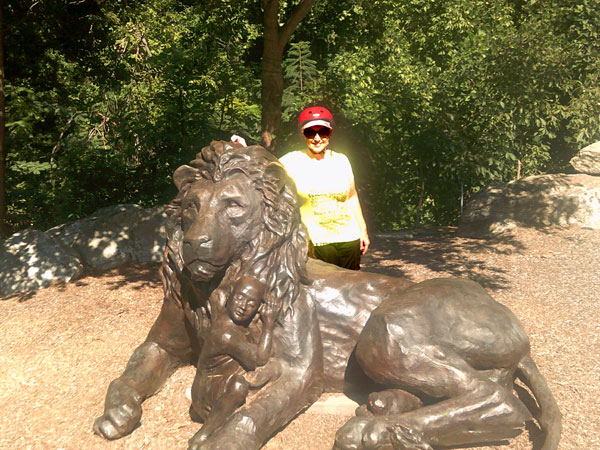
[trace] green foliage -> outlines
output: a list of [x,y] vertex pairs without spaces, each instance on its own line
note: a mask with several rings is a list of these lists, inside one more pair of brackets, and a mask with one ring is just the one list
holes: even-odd
[[[282,141],[295,136],[297,114],[306,104],[320,102],[332,108],[340,125],[333,137],[348,141],[360,189],[370,188],[371,198],[361,198],[381,229],[456,223],[459,217],[461,189],[467,196],[491,181],[514,180],[519,166],[522,176],[568,169],[568,159],[580,148],[600,139],[600,10],[592,0],[505,0],[393,1],[341,0],[334,2],[316,2],[285,51]],[[7,0],[4,11],[8,165],[7,196],[10,225],[15,229],[31,226],[42,228],[87,215],[100,206],[129,201],[148,206],[167,201],[173,195],[171,173],[211,140],[225,138],[236,132],[256,141],[260,136],[260,61],[262,46],[262,14],[260,3],[239,0],[194,2],[185,0],[113,1]],[[281,17],[287,17],[300,0],[279,2]]]
[[305,41],[295,43],[291,43],[284,64],[284,76],[295,90],[302,92],[317,76],[316,61],[311,58],[310,43]]
[[[71,4],[60,2],[10,4],[5,49],[7,67],[20,69],[7,72],[8,166],[7,180],[10,221],[13,229],[31,226],[42,228],[87,215],[99,207],[120,202],[133,202],[148,206],[167,201],[173,196],[171,176],[176,167],[192,158],[195,152],[212,139],[223,138],[234,130],[246,130],[247,134],[257,137],[260,133],[259,85],[257,81],[257,64],[245,60],[260,32],[259,26],[248,22],[248,16],[257,17],[243,2],[215,3],[212,8],[201,5],[187,5],[175,0],[159,0],[140,3],[104,2],[99,6],[90,0]],[[53,25],[56,21],[76,33],[64,34]],[[77,27],[84,22],[90,27]]]
[[313,60],[309,42],[304,41],[294,43],[290,43],[289,49],[283,63],[284,82],[288,85],[284,88],[282,103],[282,120],[287,121],[293,121],[299,110],[301,110],[306,104],[310,103],[316,92],[316,84],[318,77],[318,73],[315,60]]
[[[468,195],[491,181],[508,181],[515,178],[520,164],[521,176],[567,169],[566,163],[576,150],[600,138],[599,115],[597,96],[599,16],[591,1],[586,0],[574,7],[569,2],[557,0],[543,7],[534,0],[521,2],[489,2],[481,0],[434,2],[415,0],[400,3],[382,0],[378,2],[343,2],[344,14],[337,14],[338,22],[323,27],[322,34],[316,21],[303,31],[318,34],[327,44],[330,58],[323,69],[331,101],[338,113],[348,118],[372,152],[375,214],[381,228],[406,227],[421,223],[436,224],[455,223],[459,217],[461,189]],[[321,3],[320,15],[333,16],[331,7]]]

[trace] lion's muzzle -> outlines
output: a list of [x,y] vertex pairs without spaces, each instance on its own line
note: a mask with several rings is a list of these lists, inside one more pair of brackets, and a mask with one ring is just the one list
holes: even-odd
[[210,263],[205,260],[207,259],[214,260],[212,253],[212,240],[207,239],[191,242],[184,241],[182,247],[182,254],[185,266],[189,271],[193,279],[197,281],[207,281],[213,278],[215,274],[221,270],[224,267],[225,263],[221,264]]

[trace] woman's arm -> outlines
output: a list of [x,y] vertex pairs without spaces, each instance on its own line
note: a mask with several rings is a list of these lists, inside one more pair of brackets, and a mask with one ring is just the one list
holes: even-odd
[[348,197],[349,206],[350,210],[358,223],[360,231],[360,242],[361,254],[365,254],[367,251],[370,244],[370,241],[368,236],[366,223],[363,216],[362,210],[355,186],[354,180],[352,180],[350,186]]

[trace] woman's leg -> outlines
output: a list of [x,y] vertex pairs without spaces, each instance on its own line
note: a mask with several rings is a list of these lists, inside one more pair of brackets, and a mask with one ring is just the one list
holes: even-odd
[[354,241],[344,242],[328,244],[324,245],[314,246],[314,257],[325,262],[336,265],[340,267],[355,270],[360,270],[360,243],[359,239]]

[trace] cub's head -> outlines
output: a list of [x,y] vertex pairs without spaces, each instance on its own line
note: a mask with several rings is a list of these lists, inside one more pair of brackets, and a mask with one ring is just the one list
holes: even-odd
[[273,155],[260,146],[243,147],[232,143],[214,142],[202,150],[190,164],[179,167],[174,174],[174,181],[180,192],[167,209],[170,218],[168,252],[180,270],[187,272],[192,279],[198,281],[208,281],[234,261],[255,259],[279,246],[299,228],[300,218],[294,188],[282,166]]

